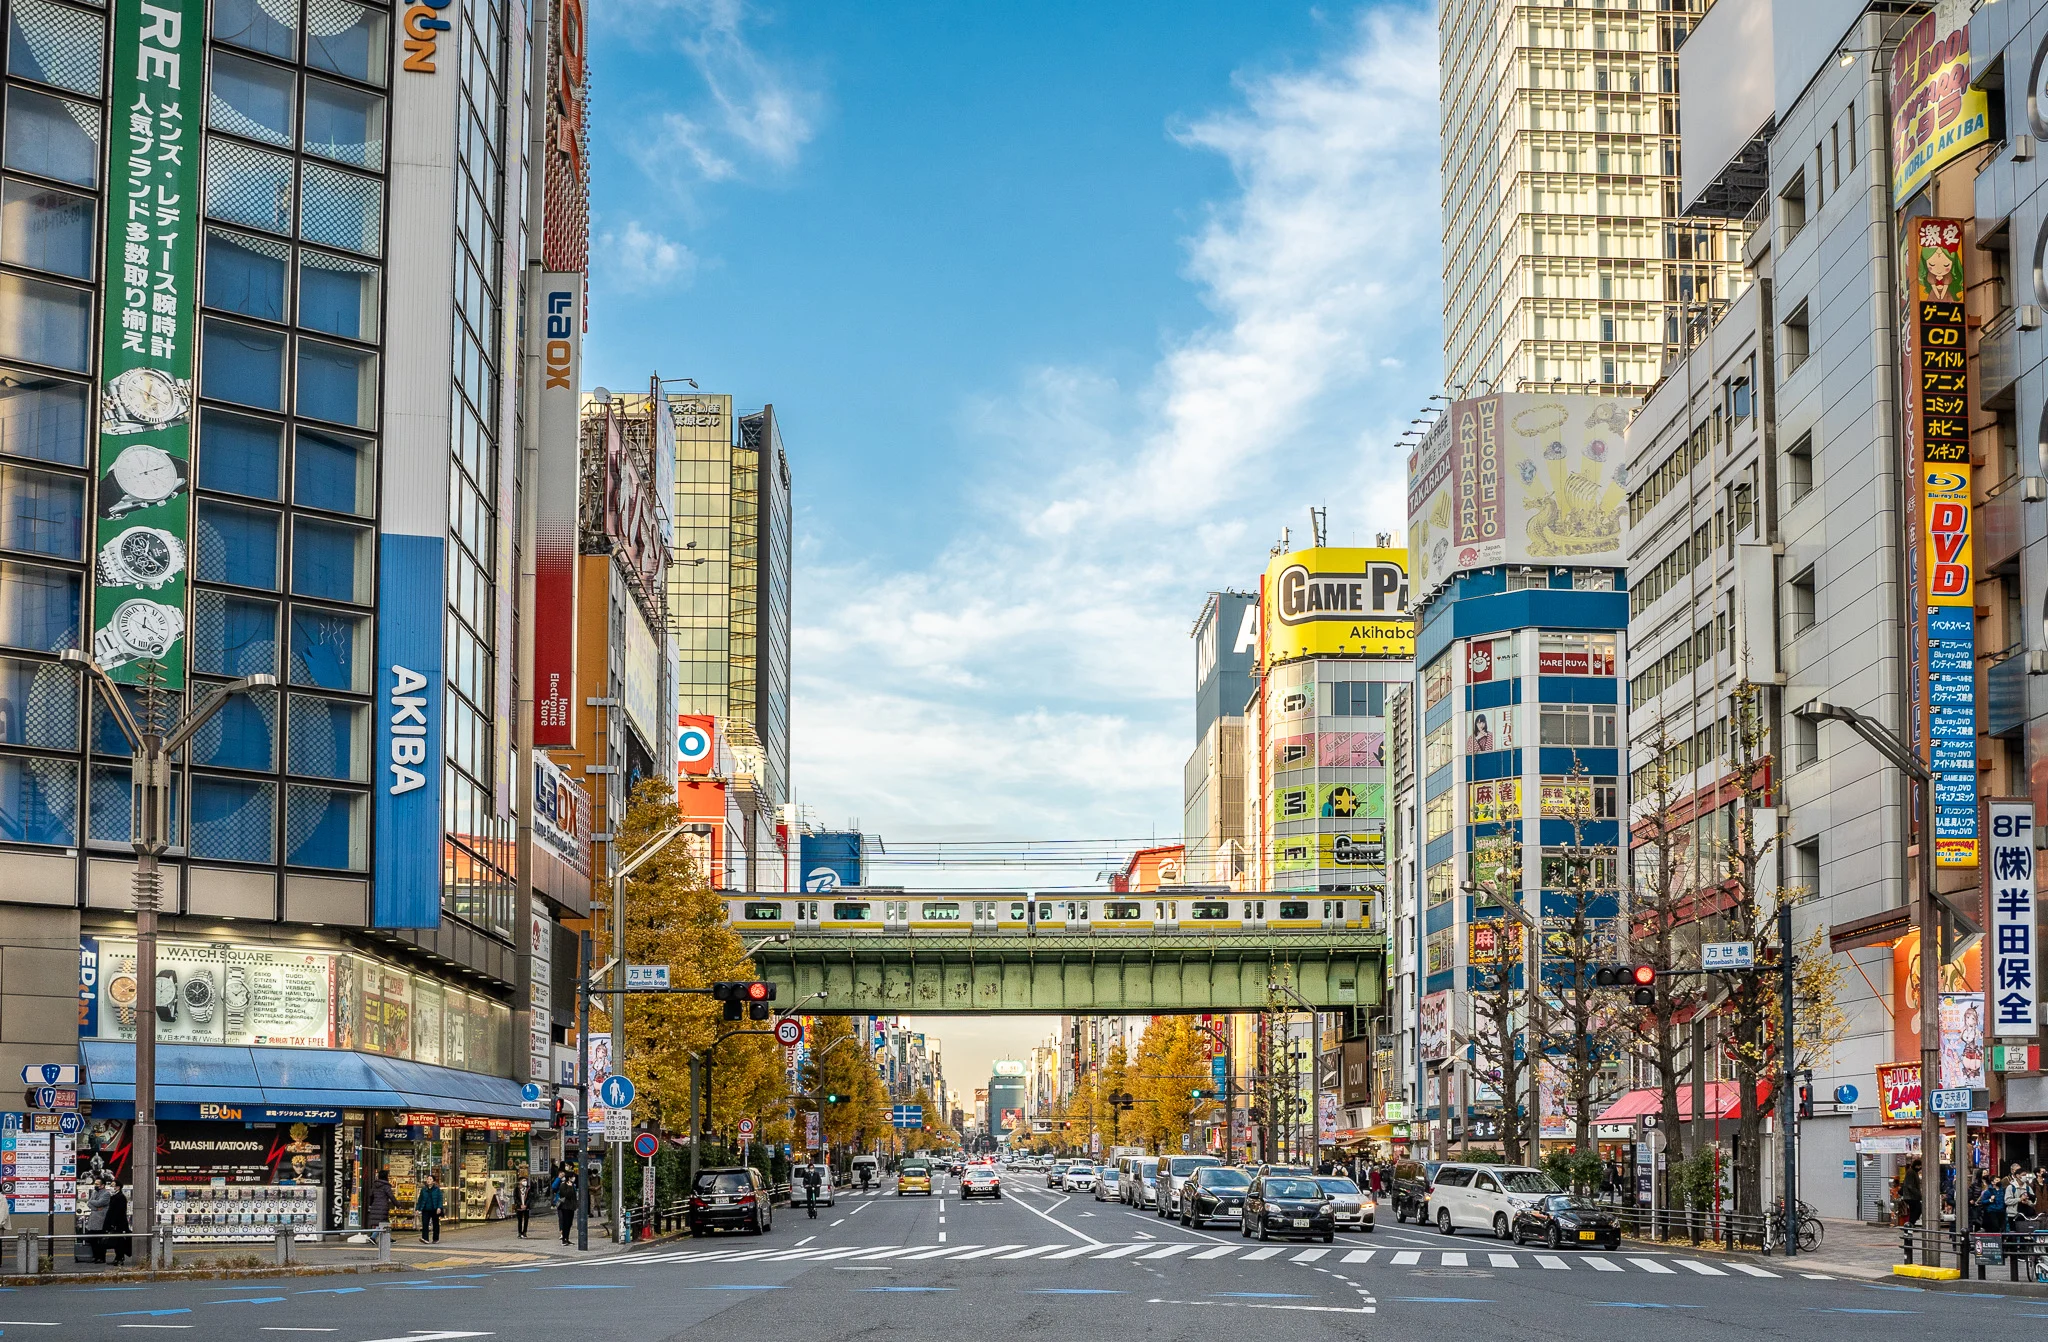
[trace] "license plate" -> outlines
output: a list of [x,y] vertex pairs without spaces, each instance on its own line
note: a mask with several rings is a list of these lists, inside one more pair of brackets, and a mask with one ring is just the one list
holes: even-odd
[[1589,1230],[1583,1230],[1578,1233],[1578,1238],[1583,1241],[1591,1241],[1597,1239],[1597,1232]]
[[1310,1224],[1310,1220],[1306,1218],[1294,1218],[1293,1225],[1298,1228],[1307,1228]]

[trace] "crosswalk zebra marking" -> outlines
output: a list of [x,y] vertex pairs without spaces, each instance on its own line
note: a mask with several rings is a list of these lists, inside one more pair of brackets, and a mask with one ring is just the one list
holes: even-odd
[[1673,1269],[1653,1259],[1643,1258],[1631,1258],[1626,1260],[1649,1273],[1664,1275],[1675,1275]]
[[951,1261],[960,1262],[989,1257],[1023,1247],[1018,1244],[1012,1243],[974,1250],[959,1254]]
[[1054,1245],[1041,1245],[1015,1252],[1001,1255],[1002,1259],[1006,1261],[1030,1258],[1047,1252],[1060,1246]]
[[1198,1261],[1211,1260],[1224,1257],[1236,1251],[1239,1246],[1227,1244],[1222,1244],[1202,1251],[1193,1255],[1190,1261]]
[[1774,1273],[1757,1266],[1738,1262],[1732,1262],[1727,1265],[1738,1272],[1754,1277],[1774,1279],[1779,1279],[1779,1274]]
[[1281,1253],[1282,1249],[1275,1247],[1265,1247],[1252,1250],[1245,1255],[1243,1261],[1263,1261],[1271,1258]]
[[1135,1243],[1114,1247],[1095,1256],[1097,1261],[1109,1259],[1121,1258],[1137,1252],[1147,1246],[1143,1243]]
[[1597,1270],[1605,1272],[1620,1272],[1624,1270],[1620,1264],[1604,1258],[1585,1257],[1581,1259]]
[[1676,1261],[1678,1266],[1700,1275],[1713,1276],[1726,1276],[1727,1273],[1716,1267],[1695,1261],[1680,1259]]
[[1291,1261],[1300,1263],[1317,1261],[1331,1251],[1326,1248],[1310,1248],[1293,1255]]
[[1419,1264],[1421,1255],[1419,1251],[1403,1251],[1396,1253],[1390,1261],[1392,1266],[1413,1266]]
[[1540,1255],[1535,1255],[1538,1265],[1547,1270],[1569,1270],[1569,1265],[1561,1258],[1550,1255]]
[[1515,1257],[1511,1254],[1495,1252],[1488,1255],[1490,1265],[1499,1268],[1518,1268],[1519,1264]]
[[1442,1257],[1442,1264],[1447,1267],[1463,1267],[1468,1266],[1468,1254],[1461,1252],[1443,1252]]
[[1341,1261],[1345,1263],[1365,1263],[1371,1261],[1377,1251],[1370,1249],[1361,1249],[1349,1251]]
[[[1152,1261],[1171,1257],[1196,1247],[1195,1243],[1177,1243],[1159,1247],[1152,1248],[1152,1251],[1142,1255],[1140,1261]],[[1226,1245],[1222,1247],[1227,1251],[1231,1246]]]

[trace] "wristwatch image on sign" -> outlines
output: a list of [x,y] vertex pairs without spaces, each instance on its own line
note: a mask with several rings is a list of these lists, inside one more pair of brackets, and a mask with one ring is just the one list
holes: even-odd
[[120,532],[103,546],[98,556],[99,578],[103,585],[120,587],[162,588],[185,568],[186,551],[182,541],[170,532],[156,527],[134,526]]
[[156,990],[155,1010],[160,1021],[170,1024],[176,1020],[178,1000],[178,979],[175,971],[170,969],[159,969],[155,974]]
[[212,970],[200,969],[193,972],[186,982],[184,990],[185,1001],[190,1009],[193,1022],[201,1025],[209,1023],[213,1017],[216,999]]
[[143,441],[126,446],[116,457],[100,483],[100,515],[109,518],[169,501],[183,491],[189,482],[186,463],[160,448]]
[[138,993],[138,986],[132,962],[122,961],[108,982],[107,997],[113,1008],[117,1025],[125,1030],[134,1028],[136,1020],[136,1004]]
[[243,1027],[243,1023],[250,996],[247,981],[247,970],[242,966],[237,965],[226,968],[223,1001],[227,1026],[230,1032],[239,1034]]
[[185,422],[190,416],[191,395],[189,382],[154,368],[130,368],[116,375],[105,386],[101,410],[101,431],[112,436],[146,432]]
[[96,631],[94,637],[94,659],[102,668],[111,670],[137,660],[163,658],[184,634],[184,615],[178,607],[141,598],[123,601],[113,612],[106,626]]

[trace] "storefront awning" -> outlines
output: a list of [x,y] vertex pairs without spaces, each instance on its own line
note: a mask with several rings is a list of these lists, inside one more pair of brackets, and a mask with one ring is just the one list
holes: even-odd
[[[1630,1091],[1594,1119],[1597,1124],[1632,1122],[1643,1115],[1662,1112],[1663,1098],[1661,1089],[1650,1088]],[[1739,1091],[1733,1082],[1712,1082],[1707,1086],[1704,1098],[1704,1116],[1710,1120],[1732,1120],[1739,1117]],[[1691,1085],[1679,1085],[1676,1092],[1679,1122],[1689,1121],[1693,1110]],[[1771,1087],[1767,1081],[1760,1083],[1758,1091],[1758,1109],[1767,1109],[1771,1100]]]
[[[163,1044],[157,1048],[157,1101],[159,1105],[228,1104],[281,1110],[326,1108],[396,1109],[532,1120],[542,1116],[523,1107],[520,1085],[510,1079],[349,1051]],[[79,1044],[84,1066],[82,1095],[100,1115],[118,1117],[132,1112],[134,1100],[134,1045],[123,1042],[90,1039]]]

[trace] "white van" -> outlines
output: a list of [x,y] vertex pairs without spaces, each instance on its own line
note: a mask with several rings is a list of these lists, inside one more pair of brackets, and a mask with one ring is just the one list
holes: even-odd
[[1428,1203],[1440,1231],[1449,1236],[1459,1229],[1490,1230],[1497,1238],[1510,1239],[1515,1213],[1544,1195],[1566,1192],[1542,1170],[1524,1166],[1446,1163],[1439,1167],[1430,1187]]
[[870,1154],[852,1156],[851,1162],[851,1182],[856,1186],[864,1184],[879,1189],[880,1181],[879,1158]]
[[830,1165],[821,1163],[809,1167],[800,1163],[792,1166],[790,1182],[792,1204],[801,1207],[806,1201],[805,1170],[812,1167],[817,1170],[820,1182],[816,1206],[835,1207],[834,1188]]

